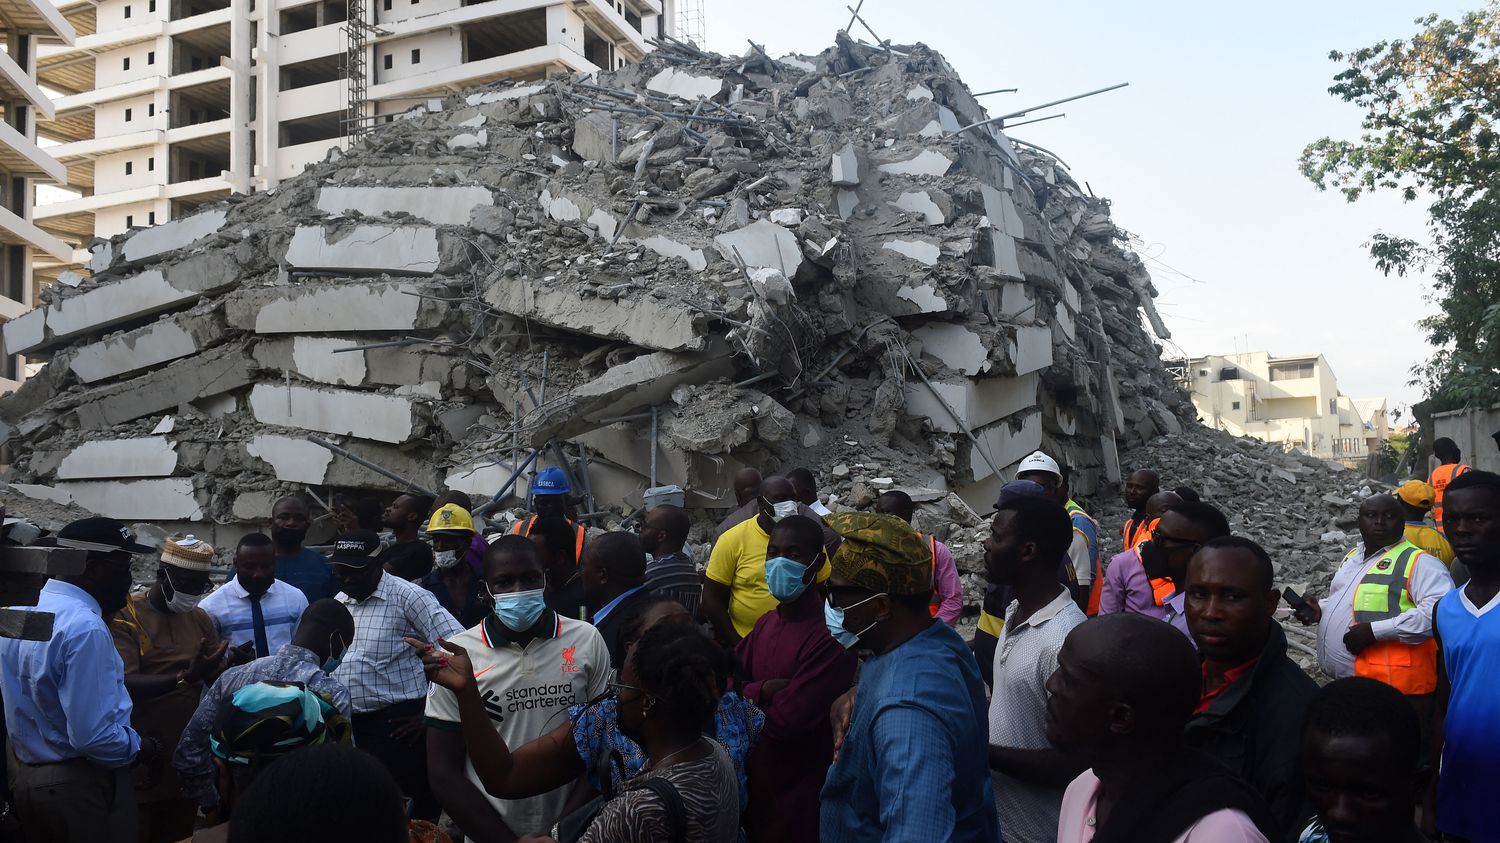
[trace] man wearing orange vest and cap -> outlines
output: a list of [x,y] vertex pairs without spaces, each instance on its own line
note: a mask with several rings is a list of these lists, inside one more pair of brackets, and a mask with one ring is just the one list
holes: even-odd
[[585,526],[572,520],[567,496],[571,493],[571,485],[566,472],[560,467],[549,467],[538,472],[533,479],[530,489],[532,501],[531,507],[534,514],[531,518],[517,521],[510,531],[511,534],[529,537],[538,519],[551,516],[560,516],[568,519],[575,535],[574,560],[581,560],[586,532]]
[[1457,477],[1472,470],[1471,466],[1461,463],[1461,450],[1451,438],[1441,437],[1433,441],[1433,455],[1439,459],[1441,464],[1432,472],[1429,482],[1435,492],[1433,515],[1438,530],[1443,531],[1443,497],[1446,487]]
[[1453,589],[1453,580],[1440,560],[1404,539],[1405,518],[1399,502],[1392,495],[1374,495],[1360,505],[1358,526],[1363,540],[1347,554],[1323,600],[1309,599],[1318,625],[1317,648],[1320,667],[1327,676],[1337,679],[1356,675],[1383,681],[1411,697],[1427,697],[1437,689],[1437,655],[1433,632],[1433,609],[1441,598]]

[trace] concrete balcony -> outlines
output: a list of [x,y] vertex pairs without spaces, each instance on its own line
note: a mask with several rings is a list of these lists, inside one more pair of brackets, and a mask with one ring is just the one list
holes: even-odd
[[105,154],[163,143],[164,130],[153,129],[136,132],[63,144],[48,148],[59,161],[70,162],[82,159],[92,159]]
[[105,103],[144,96],[159,90],[165,80],[159,76],[153,76],[108,86],[77,94],[60,97],[55,101],[58,113],[67,113],[83,108],[91,108]]
[[[71,259],[74,249],[60,239],[42,230],[33,223],[4,208],[0,208],[0,243],[31,246],[59,260]],[[10,315],[0,314],[8,318],[15,318]]]
[[43,150],[32,141],[5,122],[0,122],[0,167],[14,175],[25,175],[52,181],[61,185],[67,185],[67,171],[63,164],[49,152]]
[[93,194],[72,199],[35,206],[33,213],[34,219],[44,222],[85,213],[93,213],[109,207],[142,203],[164,198],[166,188],[162,185],[154,184],[120,191]]
[[232,126],[232,120],[227,118],[166,130],[164,140],[168,144],[176,144],[218,135],[228,135]]
[[277,56],[277,65],[284,66],[322,57],[342,55],[345,50],[344,23],[337,23],[305,30],[278,37],[274,45]]
[[5,20],[9,29],[30,34],[57,37],[67,44],[73,44],[76,37],[75,29],[51,0],[0,0],[0,17]]
[[599,68],[577,53],[561,45],[552,44],[533,48],[488,59],[451,66],[415,76],[376,85],[369,87],[369,96],[372,100],[415,99],[419,95],[455,91],[504,78],[531,73],[542,76],[549,68],[558,67],[575,72],[596,73]]
[[51,120],[55,115],[55,107],[52,101],[35,82],[8,54],[0,53],[0,95],[9,101],[24,100],[30,103],[37,113],[38,119]]

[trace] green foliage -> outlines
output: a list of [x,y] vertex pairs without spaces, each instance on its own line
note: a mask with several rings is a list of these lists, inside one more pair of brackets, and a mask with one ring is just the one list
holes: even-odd
[[1369,251],[1382,273],[1404,275],[1420,267],[1431,273],[1435,285],[1429,297],[1441,308],[1438,315],[1420,321],[1436,351],[1413,370],[1414,381],[1427,389],[1429,411],[1461,406],[1475,400],[1489,402],[1500,387],[1500,179],[1500,27],[1500,2],[1490,0],[1486,7],[1453,21],[1430,16],[1415,20],[1420,31],[1408,40],[1385,41],[1347,54],[1333,51],[1329,57],[1345,64],[1328,92],[1365,110],[1358,141],[1323,138],[1306,146],[1300,160],[1300,171],[1320,189],[1338,189],[1351,203],[1370,190],[1396,190],[1408,201],[1429,196],[1430,245],[1384,234],[1373,235]]

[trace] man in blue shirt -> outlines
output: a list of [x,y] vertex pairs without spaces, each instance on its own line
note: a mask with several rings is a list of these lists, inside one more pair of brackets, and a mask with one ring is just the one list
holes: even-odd
[[310,523],[310,513],[306,502],[298,496],[285,496],[273,504],[271,537],[275,546],[276,564],[276,578],[293,586],[302,591],[309,604],[321,599],[333,597],[337,592],[332,572],[325,557],[302,546]]
[[638,536],[629,532],[610,532],[585,546],[579,565],[585,603],[590,613],[590,621],[603,637],[610,654],[613,667],[622,668],[624,652],[619,636],[620,628],[638,613],[641,607],[652,599],[646,587],[647,556]]
[[56,546],[88,551],[86,569],[76,576],[46,582],[34,610],[54,614],[53,632],[49,641],[0,640],[0,696],[11,743],[10,767],[13,804],[28,841],[128,841],[136,839],[136,803],[129,769],[133,762],[155,764],[162,753],[154,740],[140,737],[130,726],[131,703],[125,689],[123,666],[105,619],[125,606],[131,582],[131,555],[154,551],[137,543],[124,525],[107,518],[90,518],[68,524],[55,537]]
[[908,842],[995,843],[1000,837],[988,766],[988,715],[983,682],[968,646],[950,627],[931,618],[928,606],[932,589],[931,552],[916,531],[898,517],[869,513],[835,513],[823,521],[844,539],[833,555],[825,615],[831,633],[845,645],[873,651],[863,666],[848,729],[822,791],[821,837],[827,843],[897,840]]

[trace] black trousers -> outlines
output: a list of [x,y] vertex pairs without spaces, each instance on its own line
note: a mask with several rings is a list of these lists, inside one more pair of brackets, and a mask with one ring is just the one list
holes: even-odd
[[425,729],[419,729],[416,736],[398,740],[390,732],[403,722],[422,715],[425,707],[425,698],[397,703],[375,711],[354,714],[351,721],[355,745],[375,756],[390,772],[404,794],[412,800],[412,818],[436,821],[441,813],[441,807],[429,787]]

